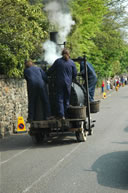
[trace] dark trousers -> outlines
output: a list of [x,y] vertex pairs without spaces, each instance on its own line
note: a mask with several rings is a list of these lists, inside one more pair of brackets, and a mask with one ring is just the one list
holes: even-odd
[[103,94],[104,90],[104,87],[103,86],[101,88]]
[[93,79],[91,79],[88,81],[89,91],[89,95],[90,101],[94,101],[95,87],[97,82],[97,78]]
[[51,115],[50,105],[48,95],[46,86],[45,85],[40,87],[34,86],[32,86],[28,88],[28,119],[35,120],[35,116],[36,108],[37,101],[39,98],[39,96],[43,104],[44,110],[44,119],[45,119]]
[[67,110],[67,109],[69,106],[70,100],[71,86],[70,86],[64,85],[66,86],[59,87],[61,86],[57,87],[57,94],[56,98],[57,104],[57,108],[58,116],[62,117],[65,116],[66,116]]

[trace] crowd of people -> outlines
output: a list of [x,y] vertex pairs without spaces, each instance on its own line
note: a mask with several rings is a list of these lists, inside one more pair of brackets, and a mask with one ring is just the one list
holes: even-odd
[[102,94],[105,90],[109,91],[110,89],[114,89],[118,90],[119,87],[123,86],[128,84],[128,76],[127,75],[124,75],[120,76],[115,76],[114,78],[110,78],[105,81],[102,81],[101,90]]

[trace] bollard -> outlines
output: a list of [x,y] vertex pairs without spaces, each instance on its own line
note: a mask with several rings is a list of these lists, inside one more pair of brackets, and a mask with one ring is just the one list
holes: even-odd
[[107,98],[106,97],[106,93],[104,91],[103,95],[103,99]]
[[119,87],[117,86],[116,85],[115,90],[118,91]]
[[17,133],[22,133],[27,132],[24,121],[23,117],[18,117],[18,122],[17,129]]

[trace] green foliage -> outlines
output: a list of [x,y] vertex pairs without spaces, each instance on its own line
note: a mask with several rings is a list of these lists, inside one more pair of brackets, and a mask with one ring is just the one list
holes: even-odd
[[[128,25],[128,18],[126,13],[124,9],[123,0],[70,0],[69,3],[71,12],[76,24],[69,35],[67,42],[72,54],[71,56],[72,58],[82,56],[84,51],[86,54],[88,59],[93,65],[99,78],[111,76],[124,72],[128,71],[128,43],[126,42],[126,38],[127,34],[124,30]],[[34,59],[39,58],[42,51],[42,43],[46,38],[48,36],[48,32],[50,28],[47,17],[43,11],[43,6],[42,2],[47,2],[43,0],[0,0],[0,73],[5,74],[9,76],[13,76],[20,77],[22,74],[24,66],[24,60],[28,58]],[[79,65],[77,65],[78,71],[79,69]]]
[[0,72],[9,76],[15,76],[20,77],[22,74],[24,66],[24,60],[30,57],[34,58],[38,57],[39,53],[39,50],[41,50],[41,44],[47,35],[48,25],[47,19],[43,13],[42,10],[42,4],[30,5],[27,0],[1,0],[0,3]]
[[72,49],[73,53],[75,53],[75,55],[82,54],[82,52],[86,52],[88,54],[90,49],[91,49],[95,46],[93,41],[92,40],[95,36],[97,31],[99,31],[99,28],[101,24],[103,16],[106,12],[106,9],[104,5],[104,1],[102,0],[79,0],[74,0],[70,2],[73,17],[76,23],[76,24],[69,38],[70,43],[71,41]]
[[93,64],[97,74],[99,78],[104,77],[114,76],[115,74],[119,74],[124,71],[128,70],[128,56],[127,58],[128,50],[128,45],[125,40],[124,37],[125,32],[122,33],[124,28],[128,25],[127,20],[128,22],[123,5],[121,4],[122,0],[111,0],[107,1],[103,0],[73,0],[70,4],[71,9],[73,17],[76,22],[76,24],[73,29],[68,39],[72,53],[72,57],[76,57],[83,54],[83,50],[85,52],[89,61]]

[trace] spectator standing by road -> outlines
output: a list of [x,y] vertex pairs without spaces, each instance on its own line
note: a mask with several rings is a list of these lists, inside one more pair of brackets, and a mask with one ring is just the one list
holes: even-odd
[[104,93],[104,88],[105,84],[103,80],[102,82],[101,89],[102,89],[102,93]]
[[127,85],[127,77],[125,77],[125,85]]
[[110,88],[110,80],[108,78],[107,83],[107,89],[109,92]]

